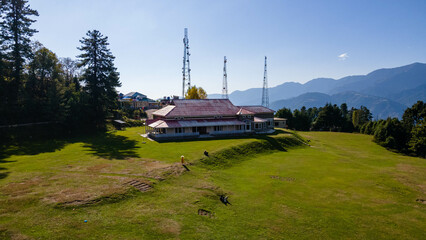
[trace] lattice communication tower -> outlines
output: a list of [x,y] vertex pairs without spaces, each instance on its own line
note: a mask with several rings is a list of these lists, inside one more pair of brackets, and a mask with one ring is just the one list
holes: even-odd
[[227,61],[226,56],[224,56],[224,60],[223,75],[223,83],[222,94],[222,98],[227,99],[228,99],[228,93],[227,78],[227,74],[226,65]]
[[268,90],[267,73],[267,57],[265,56],[264,74],[263,83],[262,101],[262,106],[267,107],[269,107],[269,97]]
[[[190,68],[190,64],[189,55],[190,57],[189,48],[188,30],[186,27],[184,30],[184,36],[183,40],[184,48],[183,62],[182,75],[183,79],[182,86],[182,98],[185,98],[185,92],[188,90],[191,88],[191,79],[190,74],[191,70]],[[187,88],[187,90],[185,91],[185,88]]]

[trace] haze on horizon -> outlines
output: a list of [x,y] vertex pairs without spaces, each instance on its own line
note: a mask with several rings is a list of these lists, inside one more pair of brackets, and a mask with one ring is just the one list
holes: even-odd
[[39,32],[33,37],[61,57],[74,57],[79,54],[79,41],[89,29],[97,29],[109,38],[111,51],[116,57],[115,63],[121,76],[122,87],[118,90],[125,93],[135,90],[155,99],[165,96],[181,94],[182,81],[183,31],[186,26],[189,32],[189,37],[192,84],[203,87],[209,94],[221,92],[223,56],[227,55],[228,81],[229,92],[251,88],[262,87],[264,55],[268,56],[268,79],[270,87],[291,81],[304,83],[314,78],[323,77],[340,78],[345,76],[366,74],[376,69],[396,67],[416,62],[426,62],[426,13],[426,2],[421,0],[405,1],[340,1],[336,0],[316,1],[251,1],[237,0],[200,1],[194,0],[182,1],[90,0],[57,1],[41,0],[30,0],[29,4],[41,14],[33,25]]

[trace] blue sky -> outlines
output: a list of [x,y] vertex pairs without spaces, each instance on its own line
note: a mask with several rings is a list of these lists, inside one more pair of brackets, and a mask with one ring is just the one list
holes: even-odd
[[181,94],[182,83],[181,74],[183,51],[183,28],[188,27],[189,37],[192,84],[203,87],[209,94],[221,92],[222,82],[223,56],[228,56],[228,86],[229,92],[262,86],[264,55],[268,56],[268,79],[270,87],[291,81],[304,83],[314,78],[323,77],[339,78],[349,75],[366,74],[376,69],[395,67],[418,62],[426,62],[426,1],[360,0],[355,1],[337,0],[284,1],[218,0],[157,1],[115,0],[29,0],[30,6],[41,14],[33,26],[40,31],[33,37],[60,56],[75,58],[79,53],[79,41],[88,30],[96,29],[109,38],[111,52],[117,57],[115,63],[121,76],[122,87],[118,90],[122,92],[138,91],[152,98]]

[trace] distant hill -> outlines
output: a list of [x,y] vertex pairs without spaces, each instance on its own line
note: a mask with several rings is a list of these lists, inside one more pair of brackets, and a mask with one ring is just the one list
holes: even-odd
[[[345,93],[349,91],[363,95],[363,99],[375,97],[375,101],[380,101],[377,99],[385,99],[384,103],[392,102],[394,104],[398,103],[399,105],[392,106],[376,104],[376,112],[381,113],[378,115],[384,118],[388,116],[401,116],[403,111],[396,114],[392,111],[399,109],[401,105],[406,107],[410,106],[419,100],[426,101],[426,64],[420,63],[415,63],[395,68],[376,70],[366,75],[348,76],[337,80],[330,78],[317,78],[303,84],[292,82],[287,82],[269,89],[270,103],[274,103],[273,107],[279,108],[278,104],[282,102],[281,100],[288,100],[307,93],[322,93],[331,96],[341,93]],[[236,105],[259,105],[261,101],[262,88],[253,88],[243,91],[234,91],[229,96],[230,100]],[[313,104],[317,101],[324,102],[324,96],[315,95],[319,98],[303,99],[299,98],[297,101]],[[208,98],[221,98],[220,94],[211,94]],[[347,98],[347,101],[352,101],[359,100],[358,98]],[[347,102],[349,106],[355,105],[359,102]],[[316,107],[323,106],[321,104]]]
[[[319,79],[314,79],[304,84],[293,82],[287,82],[277,86],[269,89],[270,102],[277,101],[275,100],[285,99],[298,96],[301,94],[309,92],[321,92],[325,93],[331,90],[335,84],[336,80],[329,78],[317,78]],[[229,95],[229,99],[236,105],[259,105],[261,102],[262,88],[253,88],[243,91],[238,90],[233,92]],[[222,94],[209,94],[208,97],[211,98],[220,98]]]
[[343,78],[338,80],[336,86],[327,93],[331,94],[348,91],[354,91],[379,96],[386,97],[408,90],[415,88],[424,84],[426,84],[426,64],[419,63],[415,63],[405,66],[388,69],[382,69],[374,71],[364,76],[352,76]]
[[386,98],[368,95],[355,92],[344,92],[339,94],[330,95],[322,93],[306,93],[294,98],[276,101],[270,104],[270,108],[277,110],[284,107],[292,109],[299,109],[303,106],[308,108],[313,107],[319,107],[323,106],[327,103],[330,103],[339,105],[346,102],[349,108],[353,107],[358,108],[362,105],[367,107],[372,113],[374,118],[378,118],[380,119],[390,117],[396,117],[401,118],[406,106],[402,104]]
[[390,99],[403,104],[407,106],[411,106],[419,100],[426,101],[426,83],[422,85],[412,89],[406,90],[404,90],[398,93],[389,95],[389,99]]

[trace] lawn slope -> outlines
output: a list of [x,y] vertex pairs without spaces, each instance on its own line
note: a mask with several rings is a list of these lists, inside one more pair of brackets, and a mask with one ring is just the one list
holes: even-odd
[[[426,219],[425,204],[419,199],[426,199],[426,165],[424,159],[403,156],[388,151],[372,142],[370,136],[356,134],[311,132],[299,132],[302,138],[309,139],[311,147],[301,144],[300,139],[291,134],[282,132],[275,135],[246,138],[160,143],[152,142],[139,136],[143,133],[143,128],[131,128],[124,131],[86,138],[15,146],[2,146],[0,157],[0,239],[202,239],[304,239],[309,238],[334,239],[338,238],[353,239],[425,239]],[[154,187],[149,192],[139,192],[125,183],[135,179],[149,184]],[[185,155],[190,171],[184,171],[178,162],[181,155]],[[221,195],[227,195],[232,205],[227,206],[218,201]],[[210,158],[203,155],[205,150],[209,152]],[[208,214],[199,216],[200,211]]]

